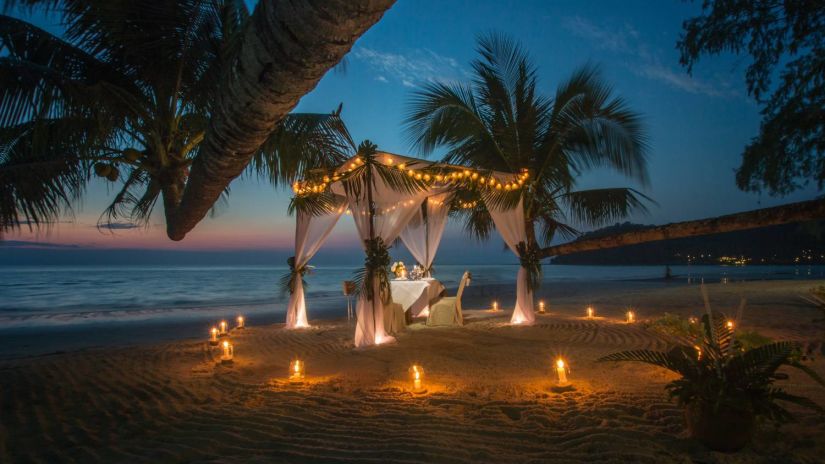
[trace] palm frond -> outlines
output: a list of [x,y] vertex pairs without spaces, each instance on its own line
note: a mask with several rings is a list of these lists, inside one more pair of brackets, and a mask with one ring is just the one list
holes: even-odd
[[654,202],[649,197],[631,188],[603,188],[566,192],[559,195],[559,199],[565,204],[572,218],[579,223],[591,226],[600,226],[625,217],[634,212],[647,213],[645,202]]
[[685,375],[691,375],[696,368],[696,351],[688,347],[678,346],[667,352],[662,352],[650,350],[631,350],[615,353],[599,358],[596,362],[631,361],[645,363],[664,368]]
[[72,202],[83,192],[89,177],[87,171],[88,164],[81,156],[86,146],[93,142],[94,125],[87,120],[62,119],[50,121],[39,121],[0,129],[0,231],[16,228],[23,224],[34,226],[56,221],[62,212],[71,209]]
[[344,123],[338,114],[321,114],[300,113],[291,114],[280,123],[252,159],[249,169],[260,177],[269,180],[272,184],[291,183],[314,169],[330,171],[345,161],[354,151],[354,144]]

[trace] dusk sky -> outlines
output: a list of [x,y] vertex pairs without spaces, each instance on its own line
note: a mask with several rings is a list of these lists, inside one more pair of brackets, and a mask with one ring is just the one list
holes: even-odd
[[[813,187],[782,199],[744,193],[735,188],[734,175],[743,146],[758,132],[758,106],[747,96],[744,80],[747,58],[726,56],[702,60],[691,78],[679,64],[676,44],[683,20],[700,12],[700,2],[664,1],[581,2],[401,0],[354,45],[343,72],[331,71],[301,102],[295,111],[330,112],[343,102],[343,116],[356,141],[370,139],[385,151],[414,155],[404,136],[402,121],[412,92],[423,83],[435,81],[467,81],[477,35],[491,31],[503,32],[522,43],[539,67],[540,87],[548,95],[576,68],[588,62],[599,64],[606,79],[634,110],[642,114],[648,132],[651,185],[642,190],[658,203],[650,206],[650,213],[629,218],[632,222],[656,224],[718,215],[812,198],[817,193]],[[103,182],[95,181],[72,216],[44,231],[6,234],[5,240],[43,242],[87,248],[124,248],[200,250],[287,250],[293,246],[294,220],[286,215],[290,191],[247,176],[232,183],[230,200],[215,219],[206,219],[181,243],[170,242],[165,235],[160,206],[150,227],[101,233],[94,225],[115,191]],[[445,260],[456,261],[470,253],[492,262],[513,258],[504,252],[499,238],[484,246],[464,239],[456,223],[447,230],[444,244]],[[351,218],[344,217],[325,247],[332,253],[358,248]],[[601,171],[583,174],[578,187],[637,186],[622,178]],[[5,247],[22,245],[11,241]]]

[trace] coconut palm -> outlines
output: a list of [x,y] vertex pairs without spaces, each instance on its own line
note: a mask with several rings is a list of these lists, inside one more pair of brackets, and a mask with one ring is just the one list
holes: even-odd
[[[644,195],[633,189],[624,187],[580,190],[576,188],[580,175],[593,168],[608,168],[643,184],[647,183],[645,134],[638,115],[630,110],[622,99],[615,97],[595,66],[587,65],[575,71],[568,80],[559,85],[552,99],[538,92],[536,67],[519,45],[502,36],[491,34],[478,40],[479,58],[472,62],[473,78],[470,84],[433,82],[414,94],[406,123],[409,139],[412,145],[426,155],[438,148],[446,148],[445,162],[461,164],[481,169],[519,173],[526,169],[528,176],[523,188],[517,191],[522,194],[529,248],[533,251],[540,245],[546,246],[558,235],[569,237],[576,235],[578,226],[597,226],[625,216],[635,210],[644,210]],[[474,192],[459,192],[455,201],[466,206],[454,211],[465,219],[465,229],[480,240],[488,238],[493,225],[484,201],[471,201],[466,197]],[[519,198],[518,194],[487,195],[486,203],[499,203]]]
[[[230,73],[251,15],[242,0],[89,0],[85,1],[29,2],[36,7],[57,5],[66,30],[60,38],[21,19],[0,14],[0,186],[0,230],[53,221],[79,197],[94,174],[116,184],[115,198],[100,218],[103,223],[123,219],[146,223],[157,201],[162,199],[166,213],[176,212],[194,160],[199,156],[224,76]],[[340,118],[340,109],[330,114],[294,114],[271,124],[264,143],[253,152],[248,171],[276,182],[291,182],[307,168],[337,165],[352,142]]]

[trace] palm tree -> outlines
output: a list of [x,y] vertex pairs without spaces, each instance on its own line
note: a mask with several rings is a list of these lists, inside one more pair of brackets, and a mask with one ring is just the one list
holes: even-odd
[[[472,62],[474,74],[471,84],[431,83],[414,95],[406,123],[411,144],[425,155],[440,147],[446,148],[445,162],[461,164],[481,169],[528,174],[522,189],[518,190],[523,202],[528,240],[526,251],[536,256],[539,245],[548,246],[557,235],[568,237],[578,235],[577,225],[596,226],[627,216],[632,211],[644,211],[645,195],[626,187],[577,190],[578,178],[589,169],[606,167],[643,184],[647,182],[645,135],[638,114],[632,112],[620,98],[614,97],[595,66],[585,65],[558,87],[552,99],[537,93],[537,70],[520,46],[503,36],[491,34],[478,40],[479,58]],[[515,195],[479,195],[484,201],[469,201],[470,192],[459,192],[456,201],[462,206],[453,212],[465,219],[465,230],[480,239],[487,239],[494,225],[486,206],[503,206],[488,203],[500,203]]]
[[[189,178],[190,167],[201,153],[224,77],[232,73],[242,34],[252,20],[243,0],[203,1],[198,0],[58,1],[66,31],[62,38],[14,17],[0,15],[0,186],[0,230],[53,221],[79,197],[94,174],[117,184],[118,191],[101,218],[103,223],[126,218],[135,222],[146,222],[160,198],[167,213],[175,212]],[[252,153],[248,171],[276,182],[291,182],[307,168],[338,165],[345,157],[351,142],[340,117],[340,109],[330,114],[293,114],[270,123],[264,141]],[[221,189],[225,194],[228,181]]]

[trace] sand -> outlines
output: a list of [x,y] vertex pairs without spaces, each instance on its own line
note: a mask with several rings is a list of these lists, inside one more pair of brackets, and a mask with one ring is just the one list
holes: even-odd
[[[230,334],[237,353],[232,367],[218,364],[219,352],[200,339],[133,347],[96,349],[0,360],[0,462],[616,462],[823,462],[825,451],[825,420],[797,408],[799,422],[779,428],[762,426],[753,445],[733,455],[710,452],[684,435],[681,410],[668,400],[662,387],[673,377],[667,371],[637,364],[598,364],[594,359],[617,350],[636,348],[664,349],[672,340],[640,325],[621,322],[626,305],[633,305],[641,321],[667,312],[698,316],[703,305],[697,286],[680,285],[623,291],[620,284],[606,290],[594,288],[587,295],[559,293],[533,327],[508,326],[509,312],[465,311],[465,328],[428,328],[416,323],[391,344],[362,350],[352,349],[352,326],[345,320],[319,322],[312,330],[285,331],[281,324],[254,326]],[[821,314],[798,297],[817,282],[775,281],[708,285],[715,309],[735,309],[742,294],[749,300],[741,326],[775,338],[805,341],[823,340],[823,324],[811,322]],[[575,391],[554,394],[551,361],[560,353],[569,361]],[[790,380],[781,383],[791,392],[806,395],[825,406],[825,390],[792,370]],[[289,361],[296,356],[305,361],[308,370],[303,384],[290,383],[286,377]],[[424,366],[424,392],[413,392],[406,372],[413,362]],[[482,308],[489,296],[477,291],[468,306]],[[594,305],[599,319],[582,318],[586,304]],[[812,365],[825,376],[825,358]]]

